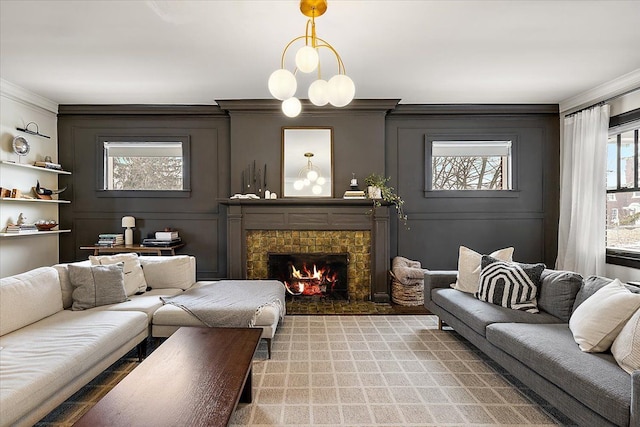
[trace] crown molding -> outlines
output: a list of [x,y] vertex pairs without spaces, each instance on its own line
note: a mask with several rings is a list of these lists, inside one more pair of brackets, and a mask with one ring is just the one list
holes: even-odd
[[568,114],[576,110],[587,107],[594,104],[605,101],[613,97],[619,96],[632,91],[640,89],[640,68],[636,70],[577,95],[566,99],[559,103],[561,114]]
[[58,110],[58,103],[30,91],[7,81],[3,79],[0,79],[0,94],[8,98],[26,105],[29,106],[45,110],[52,113],[57,114]]
[[131,115],[146,116],[144,115],[199,116],[204,116],[208,117],[219,116],[226,116],[226,113],[219,107],[215,105],[184,105],[162,104],[149,105],[133,104],[98,104],[94,105],[86,104],[76,104],[68,105],[64,104],[59,106],[59,116],[72,115],[92,115],[96,116],[105,115],[121,115],[126,116]]
[[[357,112],[376,113],[381,112],[386,114],[389,111],[394,109],[398,105],[399,99],[354,99],[349,105],[339,108],[328,105],[321,107],[316,106],[306,99],[301,99],[302,109],[301,116],[335,115],[344,112]],[[274,99],[239,99],[237,100],[215,100],[221,109],[230,113],[262,113],[282,115],[281,105],[281,101]]]

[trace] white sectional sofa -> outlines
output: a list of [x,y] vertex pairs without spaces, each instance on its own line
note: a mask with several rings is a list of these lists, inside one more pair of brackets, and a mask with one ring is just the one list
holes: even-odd
[[96,310],[72,311],[63,308],[61,287],[56,268],[44,267],[0,280],[0,425],[28,426],[36,422],[56,407],[109,366],[146,339],[148,335],[148,318],[141,312]]
[[[181,294],[187,289],[206,286],[214,282],[196,282],[196,259],[189,256],[164,257],[146,256],[137,257],[146,285],[144,290],[132,288],[126,281],[128,272],[125,267],[126,301],[98,306],[80,311],[73,311],[73,286],[70,279],[70,265],[88,267],[105,261],[112,262],[118,261],[118,256],[100,258],[69,264],[58,264],[52,267],[43,267],[0,280],[0,426],[19,425],[32,425],[56,407],[109,366],[138,345],[142,353],[148,336],[166,337],[182,326],[203,326],[202,321],[175,305],[164,304],[160,297],[169,297]],[[280,310],[272,306],[259,310],[253,327],[263,329],[262,336],[270,346],[278,324],[284,313],[284,303]],[[285,296],[282,287],[282,302]]]

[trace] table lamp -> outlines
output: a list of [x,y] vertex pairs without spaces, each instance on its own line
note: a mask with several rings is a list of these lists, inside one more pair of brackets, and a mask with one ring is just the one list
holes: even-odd
[[135,226],[135,218],[132,216],[124,216],[126,217],[122,217],[122,227],[126,229],[124,235],[124,239],[125,245],[132,245],[133,243],[133,232],[132,228],[136,227]]

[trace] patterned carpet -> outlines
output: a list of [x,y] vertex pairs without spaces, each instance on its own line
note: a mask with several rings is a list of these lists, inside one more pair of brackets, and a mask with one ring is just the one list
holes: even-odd
[[[230,425],[274,426],[278,425],[387,426],[506,425],[570,425],[569,420],[503,371],[452,330],[439,331],[436,327],[436,317],[427,315],[319,316],[286,316],[274,339],[272,359],[266,360],[266,345],[261,342],[253,367],[254,400],[252,404],[239,404]],[[138,364],[132,352],[42,420],[38,425],[70,426],[115,384]]]

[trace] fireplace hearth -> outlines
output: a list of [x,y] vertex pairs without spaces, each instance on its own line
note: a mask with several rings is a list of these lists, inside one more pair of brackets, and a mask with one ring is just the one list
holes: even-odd
[[315,299],[348,300],[348,273],[349,253],[268,253],[268,278],[279,280],[285,284],[289,299],[308,298]]

